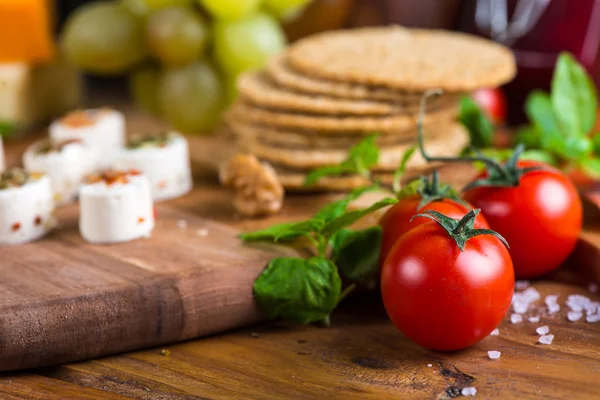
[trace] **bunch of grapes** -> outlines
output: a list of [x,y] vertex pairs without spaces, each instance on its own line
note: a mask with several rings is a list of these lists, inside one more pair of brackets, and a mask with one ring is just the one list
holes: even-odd
[[136,104],[152,113],[165,117],[178,129],[188,132],[207,132],[217,123],[221,112],[236,97],[235,80],[242,71],[262,67],[268,57],[282,49],[286,43],[285,36],[279,22],[298,12],[310,0],[115,0],[90,3],[75,10],[66,23],[60,40],[67,58],[87,72],[104,75],[129,73],[131,91]]

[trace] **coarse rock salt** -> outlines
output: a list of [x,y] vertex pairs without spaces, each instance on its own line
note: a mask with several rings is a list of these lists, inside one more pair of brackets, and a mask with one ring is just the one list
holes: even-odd
[[430,368],[432,367],[432,364],[427,364],[427,367]]
[[582,311],[586,305],[590,306],[591,300],[585,296],[577,294],[572,294],[574,295],[569,295],[565,304],[573,311]]
[[186,229],[187,227],[187,222],[184,220],[178,220],[177,223],[177,227],[182,230]]
[[512,324],[522,323],[522,316],[519,314],[517,314],[513,313],[512,315],[511,313],[510,320]]
[[501,355],[501,352],[497,351],[488,351],[488,357],[491,359],[499,359]]
[[474,387],[466,387],[461,390],[461,394],[464,396],[475,396],[477,391]]
[[575,311],[569,311],[567,315],[567,319],[572,322],[578,321],[578,320],[582,318],[583,314],[581,312]]
[[600,314],[597,314],[593,315],[587,315],[586,318],[586,322],[591,323],[595,323],[600,321]]
[[548,313],[550,314],[554,314],[560,311],[560,305],[556,304],[549,304],[547,305]]
[[599,286],[597,283],[593,282],[588,285],[588,290],[590,293],[594,293],[594,294],[598,292]]
[[529,307],[529,303],[525,303],[517,302],[512,305],[512,307],[514,312],[519,314],[523,314],[526,313]]
[[544,301],[547,306],[551,305],[552,304],[557,304],[558,295],[547,295]]
[[499,334],[499,329],[495,328],[497,329],[494,329],[492,332],[491,331],[489,335],[492,336],[498,336]]
[[536,329],[536,333],[540,335],[545,335],[550,331],[548,326],[542,326],[537,328]]
[[540,317],[538,316],[532,316],[528,318],[528,321],[532,323],[536,323],[540,321]]
[[584,307],[585,310],[587,315],[589,315],[597,313],[600,309],[600,303],[598,302],[592,302],[585,304]]
[[543,335],[539,337],[538,342],[542,344],[549,345],[551,344],[554,338],[554,335],[550,334],[546,335]]
[[517,280],[515,283],[515,289],[520,290],[522,290],[526,289],[530,286],[530,282],[527,280]]

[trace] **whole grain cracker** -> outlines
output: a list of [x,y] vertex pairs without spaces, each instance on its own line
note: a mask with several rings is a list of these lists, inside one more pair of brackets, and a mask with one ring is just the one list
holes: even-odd
[[440,88],[447,91],[470,91],[484,87],[496,87],[511,80],[516,73],[515,59],[510,49],[488,40],[463,33],[436,30],[408,29],[396,26],[387,26],[325,32],[302,39],[291,46],[288,51],[287,60],[293,68],[309,76],[343,82],[370,85],[378,85],[396,89],[415,91],[421,91],[432,88]]
[[[328,131],[334,133],[343,134],[350,131],[360,131],[367,134],[375,132],[383,134],[388,134],[408,129],[416,126],[416,114],[403,114],[380,117],[334,116],[319,116],[296,113],[285,113],[263,109],[247,103],[239,99],[226,113],[226,120],[234,122],[240,122],[282,128],[303,129],[307,132]],[[424,123],[434,125],[439,121],[457,116],[458,110],[458,104],[434,110],[426,114]]]
[[[247,140],[241,143],[242,147],[259,158],[281,166],[303,170],[337,165],[346,159],[348,151],[344,149],[316,150],[303,150],[269,146],[247,137]],[[463,148],[468,145],[469,137],[462,125],[455,123],[443,130],[432,133],[426,141],[425,146],[428,154],[439,157],[454,156],[458,155]],[[416,143],[416,136],[404,143],[381,148],[378,162],[372,169],[376,171],[390,172],[396,169],[405,152]],[[424,168],[428,163],[417,151],[407,163],[407,168]]]
[[[265,126],[251,125],[238,122],[230,121],[229,128],[235,133],[237,137],[242,138],[250,136],[259,142],[275,147],[284,147],[300,149],[346,149],[358,143],[365,138],[365,133],[359,133],[344,135],[326,135],[327,132],[314,134],[306,134],[300,131],[275,129],[271,127]],[[381,135],[376,138],[376,143],[379,147],[404,143],[408,140],[413,141],[416,136],[416,128],[412,128],[387,135]],[[430,125],[428,131],[434,132],[454,122],[454,118],[438,122],[435,126]]]
[[237,82],[237,86],[240,94],[247,101],[261,107],[296,112],[301,112],[338,115],[342,114],[365,115],[387,115],[402,112],[402,107],[394,104],[364,100],[348,100],[320,95],[308,95],[283,89],[274,84],[263,71],[251,71],[241,75]]
[[290,67],[284,54],[271,58],[267,64],[266,69],[268,76],[279,85],[286,88],[300,92],[319,95],[326,95],[346,99],[355,99],[381,101],[390,101],[400,103],[419,101],[420,93],[415,93],[393,90],[388,88],[362,85],[321,79],[305,75],[297,71]]

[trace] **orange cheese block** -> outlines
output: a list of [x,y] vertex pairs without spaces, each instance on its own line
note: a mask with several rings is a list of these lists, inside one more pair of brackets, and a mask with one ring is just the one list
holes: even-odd
[[55,52],[55,46],[52,39],[51,24],[52,12],[50,8],[55,2],[47,0],[0,0],[0,63],[12,62],[41,63],[51,60]]

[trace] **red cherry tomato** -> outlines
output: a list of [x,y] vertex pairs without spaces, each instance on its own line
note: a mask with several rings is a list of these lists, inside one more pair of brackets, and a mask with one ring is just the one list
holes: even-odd
[[544,169],[524,173],[517,187],[481,187],[468,190],[464,194],[464,198],[476,207],[482,210],[490,226],[507,240],[510,246],[510,251],[517,278],[533,278],[553,270],[562,264],[575,247],[582,227],[582,203],[575,186],[566,176],[559,171],[543,163],[532,161],[518,161],[517,166],[523,168],[538,166]]
[[506,98],[503,92],[500,88],[488,88],[476,90],[472,95],[473,99],[492,121],[496,125],[501,125],[505,123],[507,114],[507,103]]
[[[428,210],[438,211],[451,218],[460,219],[469,211],[473,208],[460,203],[455,200],[447,198],[431,202],[418,209],[418,206],[421,200],[421,196],[412,196],[401,200],[393,206],[384,214],[379,223],[383,231],[380,258],[380,268],[392,247],[397,242],[399,238],[412,229],[427,222],[432,222],[428,218],[422,217],[418,217],[411,221],[411,218],[416,214]],[[476,225],[481,228],[490,228],[483,215],[480,213],[476,219]]]
[[499,325],[510,307],[514,288],[514,275],[512,262],[507,249],[499,239],[491,235],[478,235],[467,240],[462,252],[456,242],[442,227],[433,222],[421,225],[402,236],[386,258],[381,275],[381,290],[385,308],[393,324],[406,336],[422,346],[435,350],[447,351],[463,349],[472,345],[485,337]]

